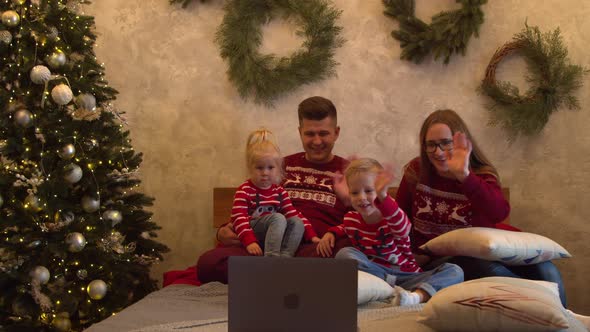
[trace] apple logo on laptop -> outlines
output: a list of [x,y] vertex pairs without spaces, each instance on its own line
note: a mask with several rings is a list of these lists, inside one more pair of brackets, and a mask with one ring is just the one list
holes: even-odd
[[297,294],[293,293],[289,294],[284,297],[284,304],[285,308],[290,309],[297,309],[299,306],[299,297]]

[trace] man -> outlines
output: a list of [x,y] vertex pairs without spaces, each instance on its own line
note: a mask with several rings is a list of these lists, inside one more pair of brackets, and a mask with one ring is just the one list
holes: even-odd
[[[347,166],[348,161],[332,153],[335,143],[339,136],[340,128],[337,124],[337,110],[331,101],[322,97],[316,96],[305,99],[298,106],[299,132],[304,151],[284,158],[285,176],[282,185],[289,194],[295,208],[305,216],[310,221],[318,236],[322,237],[330,227],[340,224],[349,207],[348,190],[341,172]],[[199,259],[197,266],[200,282],[217,281],[227,283],[227,261],[229,256],[248,256],[247,250],[240,246],[240,241],[229,223],[218,229],[217,238],[221,245],[204,253]],[[306,257],[332,256],[341,248],[349,244],[347,238],[332,244],[335,249],[331,252],[318,252],[316,243],[302,243],[295,256]]]

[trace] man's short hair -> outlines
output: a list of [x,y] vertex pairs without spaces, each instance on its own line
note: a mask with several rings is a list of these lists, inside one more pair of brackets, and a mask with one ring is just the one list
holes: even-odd
[[322,97],[318,96],[314,96],[306,99],[301,102],[298,107],[298,113],[299,123],[302,123],[303,119],[312,120],[322,120],[328,117],[332,117],[337,123],[337,113],[336,109],[334,105],[329,99]]

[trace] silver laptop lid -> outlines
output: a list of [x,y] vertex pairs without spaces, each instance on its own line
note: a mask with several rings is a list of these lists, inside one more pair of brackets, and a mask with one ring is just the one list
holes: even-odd
[[357,262],[353,260],[312,258],[278,258],[243,256],[229,257],[229,292],[228,325],[230,332],[267,332],[284,331],[327,332],[325,331],[357,332]]

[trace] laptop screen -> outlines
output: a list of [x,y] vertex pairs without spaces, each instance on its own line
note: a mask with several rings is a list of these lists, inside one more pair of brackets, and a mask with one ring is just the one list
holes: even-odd
[[229,291],[228,324],[229,332],[303,331],[308,332],[346,331],[357,332],[357,262],[353,260],[310,258],[279,258],[244,256],[229,257]]

